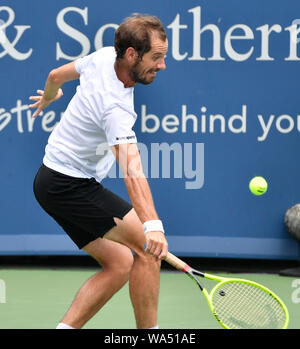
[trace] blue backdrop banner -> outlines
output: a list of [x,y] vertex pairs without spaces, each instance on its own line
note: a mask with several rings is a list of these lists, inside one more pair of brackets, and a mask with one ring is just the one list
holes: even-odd
[[[145,171],[151,186],[157,210],[164,224],[171,251],[182,256],[284,259],[299,259],[298,243],[288,233],[284,224],[284,216],[287,209],[300,201],[299,163],[300,102],[298,85],[300,26],[300,4],[299,0],[281,1],[198,0],[124,1],[118,0],[102,1],[84,0],[36,1],[2,0],[0,6],[0,116],[1,204],[0,254],[76,254],[81,253],[56,223],[44,213],[35,200],[32,189],[34,176],[41,163],[49,135],[59,121],[79,82],[75,81],[63,85],[64,97],[44,110],[40,117],[33,119],[28,97],[43,87],[50,70],[106,46],[113,45],[114,32],[123,19],[135,11],[157,15],[164,22],[169,42],[169,50],[166,57],[167,69],[159,73],[150,86],[138,85],[135,89],[135,107],[138,117],[135,127]],[[124,198],[128,198],[122,177],[115,165],[103,183]],[[268,191],[263,196],[255,196],[249,190],[248,183],[256,174],[265,177],[269,184]]]

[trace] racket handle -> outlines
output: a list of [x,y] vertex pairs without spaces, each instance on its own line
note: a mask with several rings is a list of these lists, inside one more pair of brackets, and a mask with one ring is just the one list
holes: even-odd
[[182,271],[186,273],[189,269],[192,269],[187,264],[177,257],[169,252],[168,252],[167,256],[164,260],[178,270]]

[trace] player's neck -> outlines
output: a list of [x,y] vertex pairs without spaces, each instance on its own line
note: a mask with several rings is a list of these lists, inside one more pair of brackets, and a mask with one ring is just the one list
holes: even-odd
[[136,83],[131,79],[128,67],[126,64],[121,61],[117,61],[116,59],[114,66],[115,71],[118,79],[123,83],[125,88],[133,87]]

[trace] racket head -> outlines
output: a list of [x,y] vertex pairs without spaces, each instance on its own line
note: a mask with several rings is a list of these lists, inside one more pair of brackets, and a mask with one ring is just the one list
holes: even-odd
[[283,301],[273,292],[267,288],[255,282],[242,279],[225,279],[216,285],[206,297],[210,304],[211,311],[221,325],[227,329],[287,329],[289,321],[289,315],[288,310]]

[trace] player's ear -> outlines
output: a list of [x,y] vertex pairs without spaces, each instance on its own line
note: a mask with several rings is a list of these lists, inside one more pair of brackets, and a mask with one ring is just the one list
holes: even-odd
[[128,62],[133,63],[135,63],[136,59],[138,56],[137,52],[136,51],[133,47],[128,47],[125,53],[125,56],[128,61]]

